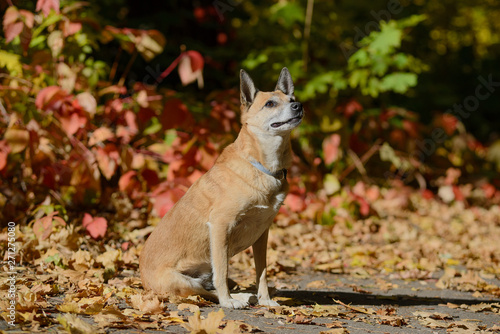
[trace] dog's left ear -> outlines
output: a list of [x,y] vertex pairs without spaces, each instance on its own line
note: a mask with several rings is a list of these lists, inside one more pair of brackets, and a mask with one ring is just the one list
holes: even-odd
[[241,69],[240,72],[240,100],[242,105],[249,105],[253,103],[257,90],[251,78],[248,74],[248,73]]
[[289,71],[286,67],[284,67],[281,72],[276,86],[275,90],[279,90],[289,96],[294,94],[294,87],[293,83],[292,78]]

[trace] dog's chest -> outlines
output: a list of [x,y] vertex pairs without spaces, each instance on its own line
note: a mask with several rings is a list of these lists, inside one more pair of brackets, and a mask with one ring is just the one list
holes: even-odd
[[230,257],[240,252],[254,244],[257,240],[271,224],[286,196],[286,191],[282,191],[270,196],[267,201],[256,204],[240,214],[239,219],[233,226],[231,229],[229,241],[229,249]]

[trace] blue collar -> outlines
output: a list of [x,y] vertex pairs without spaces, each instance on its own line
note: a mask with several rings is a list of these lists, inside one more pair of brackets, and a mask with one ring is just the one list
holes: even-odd
[[272,172],[262,165],[260,162],[256,161],[250,161],[251,164],[258,169],[264,173],[275,178],[279,180],[283,180],[286,179],[287,175],[287,169],[284,168],[275,172]]

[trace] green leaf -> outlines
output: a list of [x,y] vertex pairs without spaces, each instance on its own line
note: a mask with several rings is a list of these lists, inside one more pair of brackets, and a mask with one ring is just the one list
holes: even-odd
[[398,54],[394,55],[393,60],[396,67],[401,70],[407,68],[407,67],[409,63],[409,58],[406,54],[402,53],[396,53]]
[[36,38],[44,29],[53,24],[54,24],[63,19],[63,16],[59,14],[56,14],[52,11],[42,23],[33,32],[32,38]]
[[155,133],[161,130],[162,128],[162,126],[157,117],[153,117],[151,120],[151,124],[147,126],[148,127],[144,129],[143,134],[146,135],[150,135]]
[[270,10],[271,15],[269,19],[273,22],[278,22],[284,26],[284,27],[289,28],[296,22],[303,22],[305,16],[303,8],[294,2],[281,2],[281,1],[271,7]]
[[400,28],[404,28],[416,26],[419,23],[427,19],[428,18],[426,14],[422,14],[420,15],[413,15],[407,18],[402,19],[397,21],[397,26]]
[[335,175],[331,174],[326,174],[323,181],[325,190],[327,195],[331,195],[335,193],[341,189],[341,185],[338,179]]
[[20,74],[22,73],[22,66],[20,60],[20,56],[6,51],[0,50],[0,67],[4,67],[8,70],[11,75]]
[[381,147],[379,152],[381,160],[391,162],[396,168],[400,168],[401,164],[402,166],[401,160],[396,154],[393,148],[386,142],[384,142],[384,143]]
[[349,84],[351,88],[355,88],[359,86],[361,87],[365,87],[367,82],[370,75],[370,71],[367,69],[357,69],[359,70],[354,70],[349,77]]
[[414,73],[410,73],[397,72],[386,75],[382,80],[381,83],[381,89],[384,91],[393,91],[397,93],[405,93],[410,87],[414,87],[417,83],[417,75]]
[[496,164],[497,170],[499,170],[500,172],[500,140],[498,140],[492,144],[489,148],[487,154],[487,160],[491,161],[491,162]]
[[381,30],[378,32],[372,32],[368,37],[374,37],[368,47],[371,52],[380,54],[384,55],[388,54],[395,48],[399,47],[401,44],[402,34],[402,30],[398,28],[395,21],[390,21],[388,24],[381,20]]
[[361,48],[357,51],[349,58],[348,63],[349,69],[353,69],[357,67],[364,67],[370,64],[371,60],[365,48]]
[[268,55],[263,53],[261,53],[257,55],[253,54],[254,55],[250,54],[242,63],[243,67],[245,67],[251,70],[259,66],[260,64],[265,63],[268,61]]
[[373,56],[373,61],[372,70],[375,75],[379,76],[383,76],[387,71],[389,67],[389,64],[386,59],[383,58],[385,57],[381,57]]
[[301,92],[297,92],[297,96],[304,100],[307,100],[315,97],[317,93],[325,93],[328,91],[328,87],[331,86],[336,90],[345,89],[347,86],[347,82],[344,75],[341,71],[331,71],[318,75],[314,77],[306,84],[304,88]]

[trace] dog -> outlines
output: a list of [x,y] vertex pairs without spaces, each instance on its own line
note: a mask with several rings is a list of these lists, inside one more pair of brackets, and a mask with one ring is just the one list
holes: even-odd
[[287,171],[291,164],[292,156],[290,137],[291,131],[302,122],[304,111],[301,103],[295,101],[292,78],[287,68],[283,68],[274,91],[270,92],[259,91],[250,77],[244,70],[240,70],[241,129],[236,140],[224,149],[212,168],[192,185],[185,194],[164,217],[148,238],[140,255],[140,273],[144,288],[160,295],[175,295],[179,296],[198,295],[217,298],[220,305],[227,308],[245,308],[249,302],[233,298],[230,294],[228,284],[228,261],[234,255],[252,246],[256,271],[257,296],[259,305],[278,306],[269,296],[266,272],[266,258],[269,227],[272,223],[288,192]]

